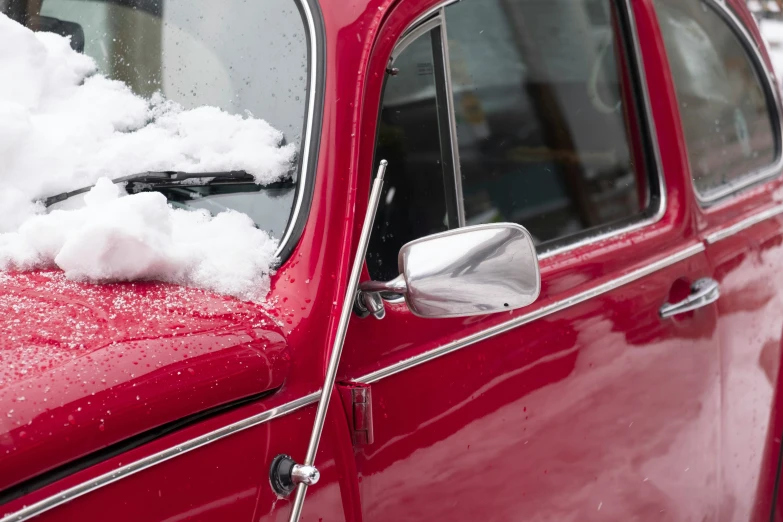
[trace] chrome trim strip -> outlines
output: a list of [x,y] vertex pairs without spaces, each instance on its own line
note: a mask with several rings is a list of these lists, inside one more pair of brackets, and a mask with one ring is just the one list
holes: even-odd
[[706,4],[712,7],[718,16],[728,22],[740,41],[741,45],[749,50],[752,55],[752,61],[757,74],[765,79],[768,97],[771,94],[777,119],[778,128],[777,137],[778,143],[777,158],[774,163],[746,177],[742,177],[734,183],[729,183],[720,188],[705,195],[700,194],[692,180],[695,195],[701,206],[708,206],[727,196],[731,195],[759,182],[779,175],[783,166],[783,108],[777,87],[773,81],[771,72],[767,70],[765,62],[758,47],[743,24],[735,15],[729,6],[718,0],[701,0]]
[[441,45],[444,67],[447,112],[449,119],[449,129],[452,163],[452,168],[454,177],[455,189],[457,199],[456,203],[458,227],[464,227],[466,222],[459,151],[458,137],[457,132],[456,120],[450,64],[450,59],[445,8],[441,6],[439,16],[441,23]]
[[394,48],[391,56],[392,64],[403,51],[415,40],[441,24],[441,20],[440,16],[437,16],[424,22],[404,34],[397,43]]
[[699,242],[666,257],[614,279],[565,299],[552,303],[532,312],[514,318],[489,328],[443,345],[428,351],[357,378],[357,382],[371,384],[383,379],[487,339],[509,331],[516,328],[601,295],[672,265],[704,251],[705,247],[703,243]]
[[447,6],[461,1],[463,0],[444,0],[426,11],[412,22],[411,22],[403,33],[405,35],[421,22]]
[[709,234],[705,238],[706,244],[713,244],[740,232],[757,224],[778,215],[783,214],[783,204],[781,204],[744,219],[734,224]]
[[290,216],[284,233],[275,252],[275,258],[279,258],[286,247],[292,236],[302,209],[307,178],[311,160],[310,155],[316,104],[318,63],[317,65],[318,49],[318,42],[313,15],[308,0],[303,0],[299,2],[305,15],[311,46],[309,50],[310,70],[307,117],[302,148],[302,159],[297,183],[300,188],[297,192],[297,197],[293,211]]
[[171,459],[236,433],[288,414],[308,405],[317,402],[321,392],[315,392],[308,395],[218,429],[118,468],[88,481],[77,485],[0,518],[0,522],[23,522],[84,495]]
[[652,225],[660,221],[666,212],[668,199],[659,146],[646,77],[636,23],[636,20],[631,0],[625,0],[625,13],[628,18],[629,24],[628,30],[632,46],[631,52],[628,53],[636,73],[639,86],[638,90],[641,94],[641,105],[642,113],[640,117],[645,120],[646,125],[649,136],[649,146],[652,157],[650,163],[657,174],[659,195],[658,206],[653,215],[622,228],[607,231],[539,253],[539,259],[547,259],[581,247],[612,238]]
[[443,60],[443,72],[445,80],[446,111],[449,123],[449,141],[456,198],[457,227],[462,227],[466,224],[462,184],[461,167],[459,157],[456,122],[451,75],[449,51],[445,12],[444,7],[440,6],[434,11],[430,11],[424,16],[417,18],[423,22],[414,22],[398,41],[392,51],[391,60],[392,64],[409,45],[414,41],[436,27],[440,27],[440,39],[441,53]]

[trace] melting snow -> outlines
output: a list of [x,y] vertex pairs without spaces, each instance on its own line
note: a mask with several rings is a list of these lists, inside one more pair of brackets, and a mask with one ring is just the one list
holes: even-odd
[[[0,270],[23,270],[60,267],[70,279],[94,282],[152,279],[199,287],[247,299],[261,301],[268,291],[268,277],[277,242],[265,232],[257,229],[247,215],[228,211],[213,217],[209,213],[173,209],[159,193],[128,194],[108,180],[145,171],[177,170],[199,172],[242,169],[253,175],[258,183],[265,184],[285,178],[295,157],[295,145],[282,145],[283,135],[263,120],[232,115],[210,106],[187,110],[157,94],[148,100],[135,95],[126,85],[99,74],[93,59],[72,50],[67,39],[51,33],[34,33],[0,13],[0,67],[6,80],[0,83],[0,220]],[[94,189],[71,209],[48,212],[34,200],[97,183]]]

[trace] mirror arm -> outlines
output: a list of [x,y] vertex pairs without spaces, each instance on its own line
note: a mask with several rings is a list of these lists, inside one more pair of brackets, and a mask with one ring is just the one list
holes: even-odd
[[354,305],[354,311],[362,318],[372,315],[377,319],[383,319],[385,315],[385,309],[381,293],[405,294],[407,291],[407,285],[402,273],[391,281],[384,282],[378,281],[367,281],[360,283]]
[[359,284],[360,292],[385,292],[399,294],[407,294],[407,285],[405,281],[404,276],[401,274],[390,281],[385,282],[379,281],[365,281]]
[[354,311],[360,318],[364,318],[372,314],[377,319],[383,319],[385,316],[385,309],[383,300],[378,292],[358,292],[354,304]]

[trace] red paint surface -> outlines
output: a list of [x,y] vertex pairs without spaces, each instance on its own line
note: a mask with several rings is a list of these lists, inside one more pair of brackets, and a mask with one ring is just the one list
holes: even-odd
[[134,435],[194,413],[280,386],[287,374],[289,357],[284,339],[274,321],[257,306],[195,290],[153,283],[100,286],[67,282],[59,272],[3,275],[0,299],[0,470],[0,490],[9,486]]
[[[434,518],[453,520],[563,520],[577,515],[580,520],[709,519],[717,514],[720,392],[715,307],[708,307],[678,321],[661,321],[656,313],[680,278],[691,282],[710,273],[705,255],[698,255],[608,293],[373,384],[376,443],[356,450],[363,515],[370,520],[408,520]],[[402,305],[391,307],[383,321],[354,319],[350,325],[341,378],[353,378],[589,289],[697,243],[685,161],[676,144],[678,121],[666,98],[654,97],[653,104],[669,198],[666,215],[654,225],[542,261],[542,293],[535,305],[511,313],[452,320],[428,320],[415,317]],[[433,2],[408,3],[395,10],[384,27],[392,35],[375,49],[376,68],[384,63],[394,41],[409,20]],[[645,63],[660,61],[659,48],[643,47]],[[650,19],[639,15],[639,31],[650,33]],[[374,134],[374,115],[367,114],[365,136]],[[648,70],[651,92],[662,75]],[[377,103],[375,95],[367,95],[371,105]]]
[[[771,422],[783,323],[783,305],[777,297],[783,260],[780,225],[775,218],[718,245],[755,259],[722,269],[715,259],[715,248],[594,299],[373,384],[376,443],[356,450],[363,515],[372,521],[441,518],[452,520],[563,520],[577,517],[581,520],[769,520],[781,430]],[[693,193],[676,98],[669,79],[663,45],[650,1],[634,4],[668,198],[666,215],[657,224],[542,262],[542,299],[524,310],[497,316],[435,321],[416,318],[402,305],[388,307],[384,321],[353,319],[340,378],[352,379],[592,287],[698,242],[711,231],[760,211],[778,197],[779,181],[774,180],[748,190],[728,204],[702,211]],[[718,278],[727,297],[717,304],[667,322],[657,318],[657,309],[700,276]],[[405,2],[392,11],[370,66],[381,70],[396,39],[408,22],[434,2]],[[380,80],[370,74],[366,102],[373,108],[379,103]],[[375,135],[375,114],[366,113],[362,134],[367,138]],[[368,171],[373,151],[369,138],[363,164]],[[736,301],[745,300],[744,314],[731,309]]]
[[[198,520],[204,522],[287,520],[291,499],[277,499],[268,484],[268,465],[276,455],[300,448],[304,451],[309,433],[300,427],[312,424],[315,408],[311,407],[301,411],[243,431],[124,479],[48,512],[34,520],[46,521],[92,520],[101,521],[110,519],[117,522]],[[343,520],[339,481],[341,469],[336,465],[331,449],[335,444],[331,430],[327,429],[318,457],[321,480],[307,497],[307,512],[319,515],[304,516],[303,520]],[[77,484],[99,473],[112,470],[120,462],[128,462],[195,436],[206,426],[195,426],[181,431],[129,452],[121,458],[112,459],[64,479],[57,486]],[[229,414],[220,416],[205,423],[213,428],[236,419],[237,415]],[[38,499],[57,491],[57,487],[50,486],[31,495],[28,499]],[[258,405],[244,408],[241,416],[262,411],[263,407]],[[13,502],[15,508],[21,507],[21,502]]]
[[[611,292],[373,384],[375,443],[353,449],[341,403],[333,396],[317,461],[323,480],[307,494],[303,520],[412,520],[426,517],[453,520],[769,520],[783,423],[778,411],[780,346],[783,329],[781,218],[773,218],[674,265]],[[3,406],[27,383],[58,388],[68,404],[93,407],[120,408],[126,421],[113,425],[96,410],[81,418],[58,406],[56,422],[42,416],[41,390],[25,396],[25,420],[61,431],[48,442],[67,454],[72,433],[81,444],[73,456],[151,426],[263,389],[279,388],[269,396],[205,420],[69,476],[0,507],[0,514],[12,511],[122,465],[313,392],[321,383],[369,190],[378,106],[386,61],[397,37],[414,18],[436,3],[432,0],[322,2],[326,41],[326,79],[315,192],[303,236],[291,258],[273,278],[271,315],[282,326],[249,327],[265,313],[258,308],[194,291],[153,284],[96,288],[99,304],[62,304],[56,291],[37,298],[46,307],[60,307],[58,337],[49,340],[53,354],[68,354],[75,329],[64,322],[72,315],[108,331],[87,349],[93,368],[132,373],[133,359],[119,360],[119,349],[141,354],[137,336],[146,335],[145,353],[165,357],[164,369],[104,392],[89,380],[79,397],[78,364],[63,357],[51,368],[33,368],[35,377],[9,373],[0,395]],[[403,305],[389,306],[384,321],[352,318],[338,378],[346,381],[598,285],[703,240],[706,235],[783,200],[779,180],[768,181],[708,210],[700,208],[693,193],[678,110],[650,0],[633,1],[668,198],[665,216],[653,225],[543,261],[541,300],[522,311],[467,319],[429,320],[413,317]],[[270,460],[280,452],[303,459],[315,409],[313,405],[168,461],[48,512],[40,520],[216,520],[286,520],[291,499],[275,499],[266,477]],[[709,275],[722,283],[719,303],[674,320],[658,320],[657,309],[695,279]],[[107,320],[108,296],[130,293],[131,310],[117,346]],[[11,483],[42,472],[47,465],[31,456],[10,468],[0,465],[0,481]],[[174,300],[185,331],[172,317],[152,322],[155,307]],[[147,422],[132,390],[147,389],[156,420]],[[32,285],[29,275],[2,282],[4,294]],[[36,455],[34,443],[20,442],[18,425],[4,431],[14,433],[13,448]],[[184,339],[192,355],[179,360],[176,341]],[[281,355],[277,360],[254,357],[263,347]],[[210,379],[222,379],[217,389],[209,389]],[[15,325],[6,313],[0,324]],[[731,2],[748,19],[741,2]]]

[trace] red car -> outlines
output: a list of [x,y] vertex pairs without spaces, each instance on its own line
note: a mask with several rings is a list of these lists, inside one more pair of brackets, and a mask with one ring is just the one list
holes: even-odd
[[279,238],[279,262],[265,306],[190,288],[150,282],[98,286],[68,281],[59,271],[0,273],[0,521],[95,521],[424,520],[672,520],[783,520],[780,490],[783,387],[779,378],[783,324],[783,138],[779,89],[756,24],[741,0],[323,0],[208,1],[203,0],[4,0],[0,12],[33,29],[69,35],[72,47],[93,57],[105,73],[144,97],[158,91],[186,106],[212,105],[265,118],[300,148],[293,181],[267,186],[158,187],[174,206],[241,210]]

